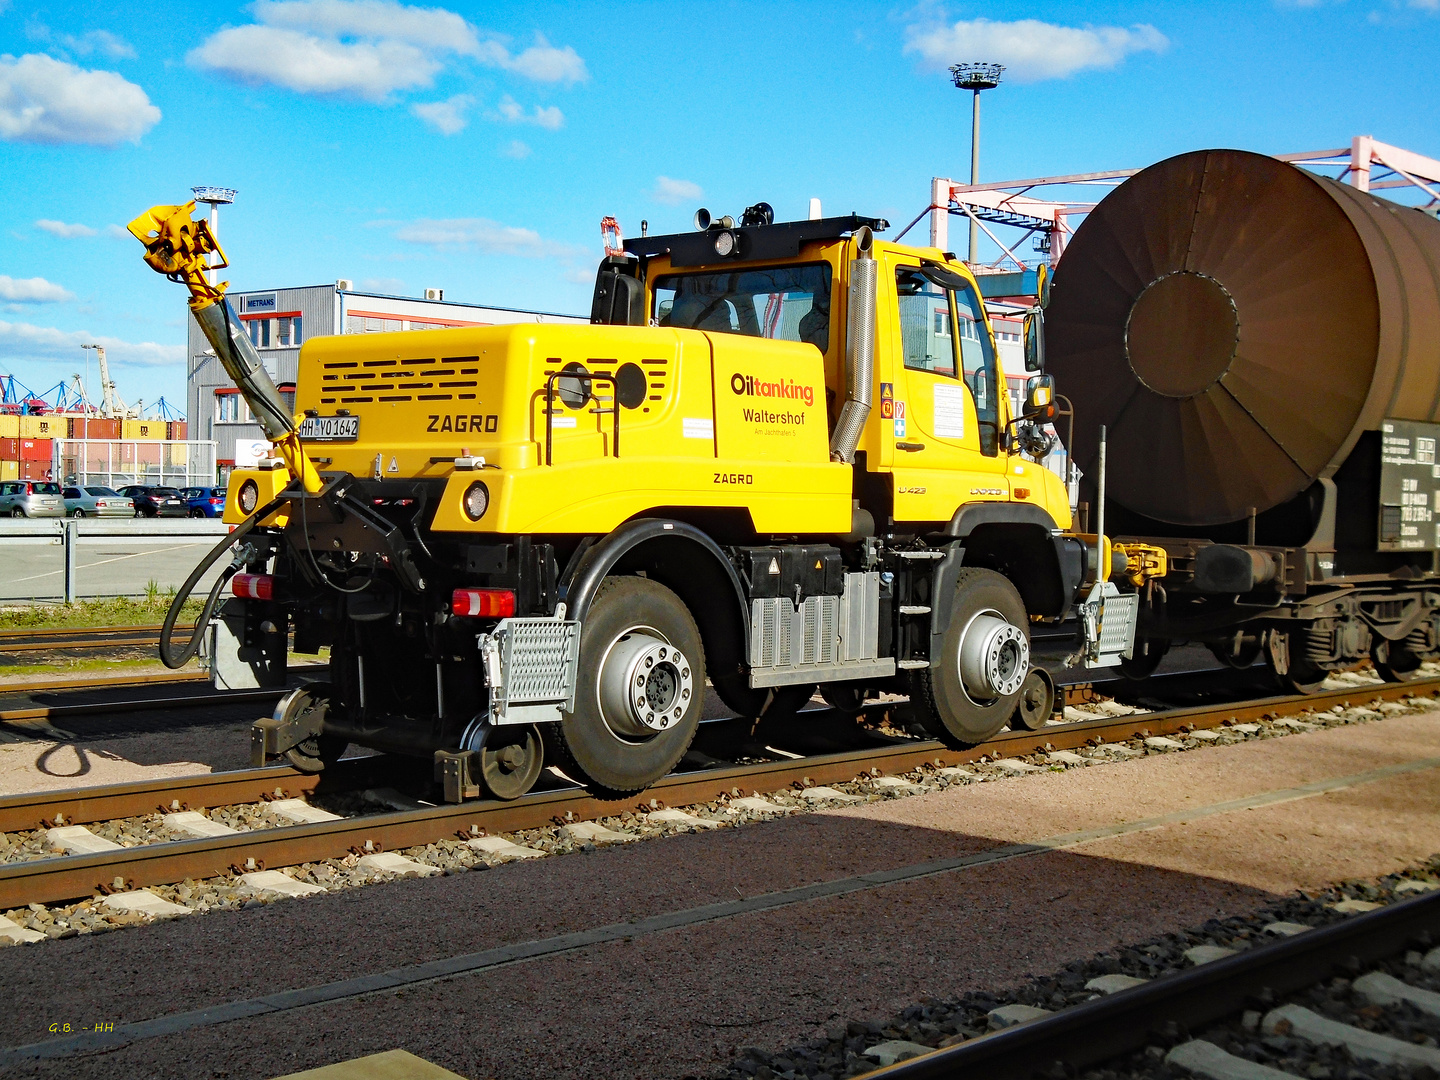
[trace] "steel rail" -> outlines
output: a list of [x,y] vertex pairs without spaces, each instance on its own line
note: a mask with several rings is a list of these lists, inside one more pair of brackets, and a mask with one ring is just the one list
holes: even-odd
[[289,692],[293,687],[285,688],[232,691],[218,691],[206,694],[167,698],[150,698],[120,701],[64,703],[5,709],[0,709],[0,723],[9,724],[41,723],[70,716],[181,708],[197,708],[209,705],[223,705],[275,699]]
[[[1243,703],[1182,709],[1050,726],[1037,731],[1005,732],[986,744],[959,751],[931,741],[669,775],[636,796],[607,800],[580,788],[533,793],[511,802],[485,800],[241,833],[229,837],[167,842],[93,855],[65,856],[0,866],[0,908],[63,900],[110,888],[117,877],[133,888],[222,875],[242,866],[284,866],[342,856],[353,850],[381,850],[420,846],[450,837],[520,830],[617,814],[660,804],[683,805],[711,801],[734,790],[773,790],[808,781],[818,785],[852,780],[863,772],[899,773],[925,765],[959,765],[980,759],[1022,756],[1045,748],[1074,749],[1098,740],[1153,736],[1331,706],[1355,699],[1389,699],[1440,692],[1440,678],[1313,694],[1272,697]],[[64,816],[67,822],[104,812],[106,792],[85,789],[0,798],[0,814],[22,799],[26,824]],[[208,784],[230,784],[229,773],[185,781],[186,800],[193,806],[218,805],[207,801]],[[143,784],[146,812],[172,804],[179,789],[165,781]],[[281,787],[298,783],[294,769],[251,770],[247,783]],[[130,798],[122,784],[109,789],[110,798]]]
[[[158,641],[159,625],[146,625],[129,626],[22,629],[0,631],[0,652],[34,651],[97,647],[109,645],[153,644]],[[193,625],[186,627],[177,627],[178,630],[193,630]]]
[[[43,682],[0,682],[0,693],[31,694],[71,690],[120,688],[139,685],[208,682],[211,678],[206,672],[198,671],[172,671],[139,673],[126,676],[110,676],[64,680],[60,679]],[[4,675],[4,669],[0,666],[0,676]]]
[[1433,892],[1337,923],[1148,982],[1047,1016],[866,1074],[883,1080],[949,1080],[964,1077],[984,1077],[988,1080],[1030,1080],[1034,1075],[1063,1076],[1133,1051],[1157,1037],[1166,1043],[1249,1006],[1253,1000],[1275,1000],[1342,972],[1351,976],[1354,968],[1402,952],[1416,940],[1440,932],[1440,892]]

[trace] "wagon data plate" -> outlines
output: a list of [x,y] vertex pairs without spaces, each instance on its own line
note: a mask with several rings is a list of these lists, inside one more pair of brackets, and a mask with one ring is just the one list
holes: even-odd
[[300,438],[306,441],[330,441],[353,440],[358,438],[359,416],[313,416],[305,418],[300,427]]

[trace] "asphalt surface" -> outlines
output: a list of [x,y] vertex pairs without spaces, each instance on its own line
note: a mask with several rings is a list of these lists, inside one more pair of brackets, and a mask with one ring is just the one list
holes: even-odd
[[[399,1046],[470,1078],[713,1076],[744,1045],[783,1049],[843,1021],[882,1018],[920,999],[1021,984],[1030,975],[1174,928],[1251,911],[1292,890],[1394,872],[1440,849],[1440,711],[1342,728],[975,785],[759,824],[507,865],[483,872],[407,881],[0,951],[0,981],[23,1006],[0,1013],[0,1047],[44,1041],[51,1023],[137,1021],[406,968],[410,965],[695,909],[1088,829],[1133,827],[1068,849],[891,883],[665,929],[364,997],[213,1024],[76,1058],[11,1065],[10,1076],[269,1077]],[[1407,774],[1241,808],[1230,804],[1324,780],[1355,777],[1408,761],[1417,767]],[[1181,812],[1185,819],[1149,826],[1148,820]]]
[[[77,550],[77,595],[81,597],[130,596],[144,595],[152,580],[163,591],[181,586],[188,575],[218,540],[219,536],[201,542],[162,537],[81,537]],[[61,599],[64,592],[64,549],[59,543],[7,542],[0,549],[0,602]],[[217,564],[202,580],[201,586],[209,588],[222,564]]]

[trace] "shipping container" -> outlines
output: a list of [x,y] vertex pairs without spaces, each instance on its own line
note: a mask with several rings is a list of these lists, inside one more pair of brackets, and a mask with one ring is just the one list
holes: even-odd
[[19,416],[19,425],[18,438],[31,439],[66,437],[68,430],[66,419],[55,415],[46,415],[42,416]]
[[77,439],[104,440],[121,438],[122,424],[118,418],[85,417],[70,417],[68,438]]
[[166,422],[160,421],[132,420],[128,419],[123,422],[123,438],[129,440],[164,440],[166,436]]
[[189,456],[189,449],[188,444],[182,442],[164,443],[164,463],[167,468],[175,467],[184,468],[188,464]]
[[188,439],[188,422],[183,420],[173,421],[168,423],[168,439],[175,441],[183,441]]
[[19,438],[19,416],[14,414],[0,414],[0,439],[13,438]]
[[20,457],[19,448],[19,439],[12,437],[8,438],[0,438],[0,460],[9,461],[18,461]]
[[18,463],[18,479],[43,480],[51,479],[51,462],[47,461],[22,461]]
[[18,479],[19,462],[11,460],[0,460],[0,481]]
[[48,438],[42,439],[22,439],[18,440],[19,446],[19,461],[40,461],[51,462],[53,454],[53,440]]

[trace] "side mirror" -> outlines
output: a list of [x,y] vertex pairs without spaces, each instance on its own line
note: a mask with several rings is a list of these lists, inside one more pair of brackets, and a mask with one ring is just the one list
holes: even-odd
[[644,325],[646,321],[644,284],[635,277],[625,273],[607,259],[598,272],[592,304],[591,322],[595,324],[612,325]]
[[1044,339],[1043,312],[1037,308],[1026,315],[1023,323],[1024,361],[1025,370],[1031,372],[1042,371],[1044,367]]
[[1057,414],[1055,401],[1053,375],[1038,375],[1027,380],[1026,397],[1022,416],[1025,420],[1047,422],[1054,419]]

